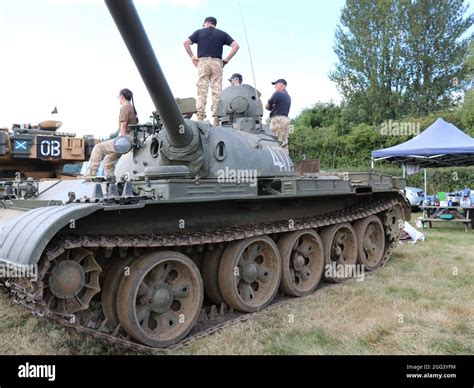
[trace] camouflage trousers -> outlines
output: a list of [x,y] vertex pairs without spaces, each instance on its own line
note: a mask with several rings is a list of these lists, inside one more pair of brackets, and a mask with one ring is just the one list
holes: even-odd
[[212,100],[211,110],[213,116],[217,116],[217,108],[222,89],[223,64],[221,59],[213,58],[199,58],[198,69],[197,96],[198,94],[197,104],[196,108],[198,121],[203,121],[206,117],[206,106],[209,88],[211,88]]
[[289,126],[290,122],[288,116],[274,116],[271,121],[270,127],[274,135],[278,137],[278,140],[282,143],[282,147],[284,148],[287,153],[289,153],[288,146],[288,142]]
[[104,172],[106,176],[114,174],[115,165],[117,161],[122,155],[115,152],[114,145],[114,138],[97,144],[94,147],[90,157],[89,164],[89,175],[94,176],[97,174],[97,171],[101,161],[104,160]]

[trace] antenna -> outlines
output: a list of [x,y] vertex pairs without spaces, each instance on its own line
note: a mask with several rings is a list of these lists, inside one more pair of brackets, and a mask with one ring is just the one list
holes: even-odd
[[249,42],[248,35],[245,22],[244,19],[242,9],[240,4],[240,0],[237,0],[237,2],[239,9],[242,23],[245,35],[250,61],[253,79],[256,98],[258,101],[258,96],[256,80],[253,62],[251,50]]

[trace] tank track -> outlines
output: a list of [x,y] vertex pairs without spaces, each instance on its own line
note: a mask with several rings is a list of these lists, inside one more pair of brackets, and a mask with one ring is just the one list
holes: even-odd
[[[48,270],[50,262],[66,250],[80,247],[89,248],[144,248],[204,246],[210,244],[219,244],[257,236],[278,234],[297,230],[316,229],[336,224],[353,221],[384,212],[397,206],[403,209],[403,205],[397,198],[363,203],[351,208],[324,215],[293,220],[291,229],[288,222],[280,222],[269,225],[259,225],[244,227],[233,227],[196,233],[159,236],[110,236],[84,237],[66,236],[52,241],[41,259],[45,263],[40,270],[38,282],[27,284],[23,282],[7,281],[5,285],[13,295],[15,303],[25,306],[38,316],[54,322],[73,331],[89,335],[107,344],[114,345],[133,352],[146,353],[160,353],[181,348],[200,338],[210,335],[224,328],[252,318],[259,313],[242,313],[229,308],[224,304],[218,307],[214,305],[202,310],[200,318],[186,338],[180,342],[163,349],[152,348],[135,342],[121,330],[120,324],[113,330],[109,329],[99,304],[91,304],[90,308],[73,316],[74,320],[52,313],[42,298],[41,282]],[[399,240],[400,233],[396,233],[386,245],[381,267],[387,263]],[[291,303],[294,298],[278,294],[272,304],[265,309],[270,309]]]

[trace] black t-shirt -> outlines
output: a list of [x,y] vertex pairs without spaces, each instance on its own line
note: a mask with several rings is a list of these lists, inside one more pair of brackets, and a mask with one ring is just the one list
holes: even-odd
[[226,45],[230,46],[234,40],[225,32],[215,28],[210,27],[196,30],[189,38],[194,44],[198,43],[198,57],[209,57],[222,59],[223,50],[223,46]]
[[276,91],[272,96],[268,102],[268,103],[272,109],[270,113],[270,117],[278,116],[280,115],[284,116],[288,116],[290,110],[291,104],[291,98],[286,91]]

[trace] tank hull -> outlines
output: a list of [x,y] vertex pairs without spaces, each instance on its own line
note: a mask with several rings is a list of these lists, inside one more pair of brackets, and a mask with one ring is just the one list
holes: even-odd
[[[258,311],[273,303],[280,303],[282,294],[276,292],[281,281],[281,291],[290,296],[306,296],[322,284],[323,273],[308,267],[307,287],[294,283],[294,269],[288,255],[296,241],[320,241],[319,256],[321,268],[355,268],[364,257],[364,241],[370,237],[380,252],[370,270],[378,269],[388,261],[400,235],[402,222],[410,217],[409,207],[400,191],[403,181],[375,174],[359,174],[352,177],[343,176],[288,177],[259,180],[255,188],[250,184],[231,184],[227,187],[215,180],[200,181],[185,179],[160,180],[134,183],[132,196],[123,189],[121,195],[100,198],[84,197],[69,204],[45,199],[9,201],[2,213],[0,239],[0,264],[26,273],[34,267],[35,279],[23,275],[6,279],[5,284],[15,296],[15,300],[38,313],[47,315],[68,327],[73,316],[75,330],[83,330],[105,340],[142,350],[173,346],[233,320],[246,318],[246,313]],[[171,325],[179,312],[191,315],[191,322],[181,330],[164,329],[158,337],[136,326],[137,312],[147,308],[129,296],[142,289],[144,279],[138,275],[149,267],[152,274],[161,264],[174,266],[179,280],[165,280],[158,284],[151,315],[165,317]],[[232,286],[232,272],[237,268],[257,282],[259,265],[272,276],[274,285],[270,292],[240,291],[241,284]],[[171,314],[173,304],[160,304],[163,298],[184,298],[173,288],[184,285],[193,291],[185,293],[188,301]],[[256,260],[249,268],[233,262],[243,255],[248,259],[249,252],[256,252]],[[339,249],[348,261],[342,264],[332,256]],[[97,189],[96,185],[78,181],[84,191]],[[328,275],[327,281],[338,282],[346,279]],[[243,296],[255,294],[256,302],[249,303]],[[131,278],[122,276],[123,268],[130,268]],[[193,198],[188,190],[197,190]],[[309,263],[315,258],[308,254]],[[128,334],[133,340],[123,339]],[[91,303],[100,298],[101,303]],[[374,227],[380,230],[373,234]]]
[[[398,241],[401,223],[409,214],[402,195],[394,190],[362,196],[358,195],[323,196],[300,198],[267,198],[256,200],[197,201],[192,203],[174,202],[158,202],[138,203],[127,206],[115,204],[110,205],[83,203],[38,208],[24,213],[2,229],[0,255],[2,265],[25,268],[36,267],[37,278],[33,281],[24,277],[8,279],[5,284],[15,296],[15,300],[38,313],[48,315],[60,323],[88,333],[107,341],[143,351],[158,347],[174,346],[236,319],[245,319],[246,313],[261,310],[271,303],[281,303],[281,294],[275,294],[260,306],[235,305],[238,301],[225,286],[221,277],[225,276],[229,252],[240,244],[278,243],[277,254],[283,256],[284,248],[279,246],[295,233],[312,234],[328,239],[324,237],[336,227],[338,234],[345,228],[353,229],[364,220],[374,217],[383,225],[383,253],[375,269],[385,265]],[[131,302],[124,293],[130,286],[125,277],[118,277],[117,289],[106,285],[117,276],[116,266],[123,270],[121,263],[124,259],[133,274],[138,273],[144,262],[153,260],[156,255],[175,258],[179,254],[188,259],[199,279],[204,278],[204,287],[195,286],[203,299],[189,306],[198,306],[199,314],[194,314],[189,328],[179,335],[169,334],[165,338],[141,337],[141,332],[133,329],[133,321],[124,309],[129,308]],[[81,285],[96,289],[90,296],[82,292],[74,298],[61,298],[68,288],[54,285],[52,278],[62,263],[69,263],[72,257],[85,257],[89,260],[86,268],[93,268],[96,281]],[[217,271],[212,269],[210,255],[217,257]],[[217,287],[223,295],[221,300],[210,290]],[[124,331],[116,324],[124,322],[132,326]],[[354,244],[348,254],[357,255],[358,246]],[[320,279],[310,288],[312,292],[323,283]],[[100,298],[103,304],[89,303],[93,297]],[[115,311],[118,320],[113,324],[110,311]],[[331,259],[325,259],[325,268],[331,268]],[[326,247],[321,250],[329,254],[334,248]],[[124,340],[127,333],[133,340]],[[91,325],[90,315],[95,316]]]

